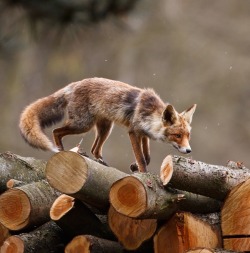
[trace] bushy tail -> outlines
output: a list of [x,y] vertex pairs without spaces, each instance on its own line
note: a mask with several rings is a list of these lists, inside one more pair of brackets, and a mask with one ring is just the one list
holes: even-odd
[[50,126],[55,123],[61,121],[64,116],[65,106],[66,108],[67,103],[66,99],[62,96],[59,98],[55,96],[51,95],[52,96],[45,97],[38,100],[26,107],[21,115],[20,120],[19,127],[22,135],[25,140],[33,147],[38,148],[44,150],[50,150],[54,152],[58,152],[58,148],[52,143],[44,133],[43,129]]

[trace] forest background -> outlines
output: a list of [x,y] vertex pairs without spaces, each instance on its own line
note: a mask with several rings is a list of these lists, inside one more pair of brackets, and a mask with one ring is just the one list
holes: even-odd
[[[37,99],[50,94],[71,82],[95,76],[119,80],[140,87],[152,87],[166,101],[172,103],[180,113],[196,102],[198,106],[193,119],[191,145],[193,151],[191,155],[193,159],[200,160],[208,163],[225,165],[228,160],[239,161],[250,167],[250,20],[250,1],[220,0],[160,0],[156,1],[138,0],[130,11],[116,15],[109,15],[104,19],[93,22],[68,22],[64,25],[44,21],[34,22],[23,8],[12,6],[5,7],[1,3],[0,28],[0,112],[1,120],[0,143],[0,152],[10,151],[23,156],[32,156],[47,160],[53,153],[36,150],[27,145],[19,134],[18,123],[20,115],[25,106]],[[104,158],[112,166],[127,172],[134,159],[126,129],[116,126],[104,147]],[[163,159],[168,154],[178,154],[170,145],[151,141],[151,171],[158,172]],[[70,149],[80,141],[81,136],[69,136],[64,139],[66,149]],[[88,154],[94,138],[92,131],[84,137],[83,148]],[[51,137],[51,128],[45,131]]]

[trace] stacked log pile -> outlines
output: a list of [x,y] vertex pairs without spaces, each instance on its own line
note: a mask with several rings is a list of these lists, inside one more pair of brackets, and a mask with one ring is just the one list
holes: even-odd
[[200,252],[205,253],[215,252],[220,253],[250,251],[250,170],[244,167],[242,163],[229,162],[226,167],[206,164],[187,158],[176,156],[166,156],[159,171],[159,176],[151,173],[137,173],[128,174],[99,163],[77,153],[69,151],[62,151],[52,156],[47,163],[31,158],[25,158],[9,153],[0,154],[0,237],[1,253],[65,252],[118,253],[123,252],[168,253]]

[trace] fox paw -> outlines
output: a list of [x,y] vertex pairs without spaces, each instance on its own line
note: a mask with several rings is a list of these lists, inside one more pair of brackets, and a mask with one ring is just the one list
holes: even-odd
[[109,165],[101,158],[96,159],[94,160],[99,163],[108,167]]

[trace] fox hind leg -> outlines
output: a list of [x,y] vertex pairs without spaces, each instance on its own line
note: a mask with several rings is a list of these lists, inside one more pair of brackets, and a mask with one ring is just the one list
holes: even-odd
[[113,122],[106,119],[101,119],[103,120],[98,120],[96,123],[96,137],[91,149],[91,153],[93,154],[95,158],[100,160],[100,162],[106,165],[107,164],[103,161],[102,152],[102,148],[105,142],[109,136],[112,130],[113,124]]
[[62,142],[62,138],[67,135],[79,134],[87,132],[93,127],[94,123],[86,125],[85,127],[80,127],[70,123],[71,122],[67,122],[64,126],[57,128],[53,130],[53,137],[55,145],[57,146],[60,151],[64,150],[63,144]]

